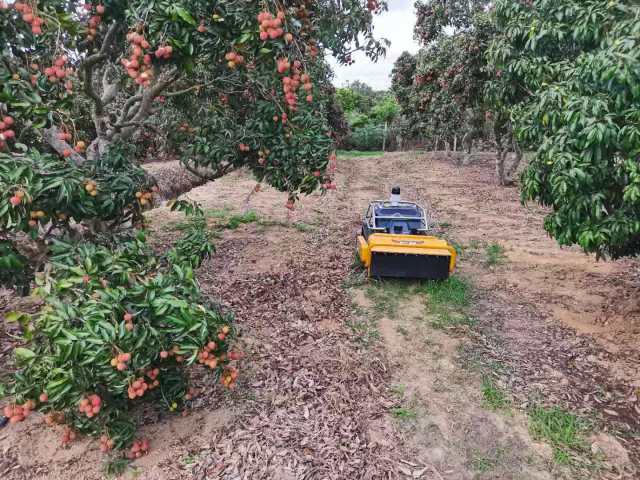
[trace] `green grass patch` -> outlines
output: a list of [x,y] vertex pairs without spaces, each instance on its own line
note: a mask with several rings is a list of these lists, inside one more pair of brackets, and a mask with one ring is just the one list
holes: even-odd
[[499,466],[504,456],[505,452],[503,448],[499,448],[494,451],[485,453],[475,450],[471,461],[472,468],[479,473],[485,473],[490,471]]
[[415,283],[407,280],[380,280],[370,284],[366,291],[367,296],[372,302],[375,313],[379,316],[385,315],[391,318],[395,318],[399,308],[400,302],[410,296],[415,290]]
[[441,281],[431,281],[427,282],[422,286],[422,290],[427,294],[432,305],[456,307],[466,307],[469,303],[470,286],[466,280],[459,276],[450,276],[447,280]]
[[390,410],[391,414],[396,418],[400,420],[407,421],[413,420],[417,418],[417,412],[415,409],[407,407],[397,407]]
[[501,264],[506,261],[505,248],[499,244],[494,242],[486,246],[485,250],[486,262],[487,266],[493,266]]
[[377,324],[375,320],[361,315],[360,317],[347,321],[347,325],[351,330],[357,342],[361,343],[364,347],[368,347],[380,340],[380,334],[377,328]]
[[297,222],[293,224],[293,227],[297,230],[301,232],[310,232],[315,230],[315,227],[306,223],[302,222]]
[[552,407],[550,408],[538,406],[533,408],[529,412],[529,423],[530,431],[533,437],[538,440],[542,439],[550,443],[553,448],[553,455],[555,463],[564,464],[568,464],[572,463],[571,456],[571,451],[585,451],[586,445],[583,435],[589,428],[588,423],[575,415],[558,407]]
[[505,391],[496,385],[490,377],[484,377],[483,379],[481,388],[483,396],[483,405],[487,408],[494,411],[507,409],[510,405],[510,401]]
[[467,308],[470,302],[470,293],[471,289],[469,283],[463,278],[459,276],[453,276],[444,281],[429,281],[422,285],[421,289],[427,296],[426,304],[428,313],[431,318],[431,324],[436,328],[446,328],[468,326],[472,326],[476,323],[475,319],[467,314]]
[[237,229],[240,225],[245,224],[256,222],[258,221],[258,216],[256,212],[252,211],[249,211],[242,214],[236,215],[231,216],[224,225],[224,228],[230,229],[232,230]]
[[110,478],[117,477],[123,474],[129,465],[130,461],[126,459],[122,458],[113,458],[106,460],[103,464],[103,470],[106,476]]
[[376,156],[381,156],[385,153],[381,151],[372,151],[344,150],[338,150],[337,155],[340,157],[347,158],[369,157]]

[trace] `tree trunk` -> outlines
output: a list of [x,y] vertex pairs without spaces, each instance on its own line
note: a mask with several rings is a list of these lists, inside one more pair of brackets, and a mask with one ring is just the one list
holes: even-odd
[[514,158],[506,173],[506,177],[511,180],[513,180],[513,177],[517,170],[523,158],[523,154],[522,150],[515,139],[512,140],[514,152]]
[[388,123],[389,122],[385,121],[384,128],[383,138],[382,151],[385,152],[386,146],[386,141],[387,133]]
[[454,152],[457,152],[457,136],[458,135],[454,136],[453,149]]
[[504,165],[504,160],[506,155],[504,151],[504,147],[502,141],[502,133],[498,127],[493,131],[495,132],[496,152],[496,174],[498,181],[498,185],[505,186]]

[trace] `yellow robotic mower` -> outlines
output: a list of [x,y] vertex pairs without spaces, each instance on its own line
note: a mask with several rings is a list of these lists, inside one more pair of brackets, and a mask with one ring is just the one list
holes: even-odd
[[394,187],[389,201],[372,201],[363,220],[361,234],[357,236],[357,246],[359,258],[364,266],[368,270],[369,276],[378,277],[413,278],[435,280],[445,280],[454,271],[456,262],[456,251],[447,241],[429,234],[429,226],[424,209],[415,203],[402,201],[400,197],[400,188]]

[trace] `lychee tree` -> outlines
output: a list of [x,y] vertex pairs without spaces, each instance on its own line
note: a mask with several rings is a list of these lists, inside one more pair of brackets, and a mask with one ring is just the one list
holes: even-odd
[[384,2],[347,0],[337,4],[332,1],[138,1],[106,0],[100,4],[57,0],[23,2],[0,3],[0,281],[27,290],[35,273],[44,308],[33,316],[16,313],[10,317],[22,325],[25,344],[15,351],[18,371],[12,384],[12,402],[3,412],[13,422],[21,421],[35,409],[47,413],[50,423],[66,423],[63,442],[72,441],[78,431],[102,436],[101,449],[130,446],[129,457],[148,451],[148,441],[134,441],[135,428],[131,413],[142,399],[152,398],[171,409],[180,408],[189,397],[184,366],[197,363],[212,370],[227,388],[235,384],[238,374],[233,363],[241,356],[228,347],[234,331],[230,316],[202,297],[193,271],[212,250],[203,213],[197,205],[177,201],[173,207],[190,217],[184,237],[160,256],[148,246],[140,231],[144,209],[151,207],[157,187],[136,161],[136,144],[142,136],[171,137],[182,145],[184,166],[213,180],[240,166],[248,166],[258,178],[289,194],[288,207],[292,208],[297,194],[334,188],[333,175],[332,89],[328,86],[329,74],[323,56],[327,48],[342,62],[350,62],[353,51],[362,48],[374,59],[384,51],[384,45],[372,37],[372,14],[386,8]]
[[415,3],[417,16],[414,34],[423,46],[417,55],[405,54],[398,59],[394,69],[392,87],[402,108],[403,116],[408,119],[414,135],[433,139],[436,144],[440,139],[450,145],[460,139],[470,152],[472,139],[484,134],[486,105],[484,101],[483,88],[487,75],[484,53],[492,33],[492,24],[488,12],[489,2],[483,0],[469,1],[454,1],[428,0]]
[[[132,147],[141,136],[170,137],[178,141],[184,165],[195,173],[213,180],[240,166],[248,166],[260,179],[291,195],[287,206],[292,207],[298,193],[334,186],[330,165],[334,136],[328,121],[333,108],[324,52],[328,48],[341,62],[350,62],[353,51],[362,48],[374,59],[384,51],[384,44],[372,38],[372,14],[386,8],[383,2],[346,1],[338,6],[332,1],[251,2],[233,1],[137,2],[107,1],[99,4],[50,0],[0,4],[0,81],[0,153],[3,159],[0,182],[4,195],[0,200],[0,235],[7,250],[10,237],[20,230],[43,244],[50,236],[82,227],[94,232],[141,221],[141,211],[152,203],[154,184],[137,165]],[[13,255],[9,267],[19,264],[18,255]]]
[[640,250],[640,76],[640,39],[638,32],[640,9],[636,2],[613,0],[608,2],[563,0],[554,2],[535,0],[517,2],[499,0],[494,7],[500,33],[490,49],[491,62],[502,74],[492,85],[495,100],[510,112],[519,141],[536,153],[522,177],[522,199],[539,201],[552,210],[545,220],[545,229],[562,245],[579,244],[585,251],[612,257],[637,254]]

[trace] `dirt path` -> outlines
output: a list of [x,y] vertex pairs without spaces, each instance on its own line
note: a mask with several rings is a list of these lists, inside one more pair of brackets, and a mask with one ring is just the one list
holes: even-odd
[[[541,230],[542,212],[519,207],[516,190],[494,187],[491,166],[486,161],[459,169],[447,160],[408,153],[339,161],[338,192],[304,198],[291,216],[284,207],[285,195],[267,189],[251,197],[248,207],[258,215],[237,228],[224,230],[216,243],[218,252],[198,273],[203,289],[235,312],[247,358],[237,390],[225,394],[205,377],[194,376],[201,393],[187,417],[163,416],[144,428],[153,440],[151,454],[135,463],[125,476],[146,479],[372,479],[413,478],[449,480],[587,478],[633,476],[633,462],[638,462],[638,367],[637,346],[639,318],[632,301],[638,289],[628,263],[600,264],[574,250],[560,250]],[[475,322],[454,328],[435,328],[436,318],[424,292],[414,284],[367,283],[353,266],[355,233],[368,200],[386,196],[392,185],[400,185],[406,198],[419,200],[432,210],[441,231],[462,246],[459,276],[472,285],[471,303],[465,311]],[[0,479],[102,478],[96,445],[85,440],[66,450],[58,446],[58,435],[33,418],[16,428],[0,430]],[[595,453],[572,470],[554,463],[552,447],[531,438],[525,411],[536,402],[570,408],[593,418],[599,437],[586,440]],[[188,197],[201,202],[214,224],[226,223],[233,214],[242,213],[246,196],[256,182],[237,172],[217,182],[193,190]],[[180,218],[160,208],[150,215],[156,243],[176,237]],[[498,392],[510,392],[504,402],[487,403],[488,377]],[[597,455],[598,470],[591,463]]]

